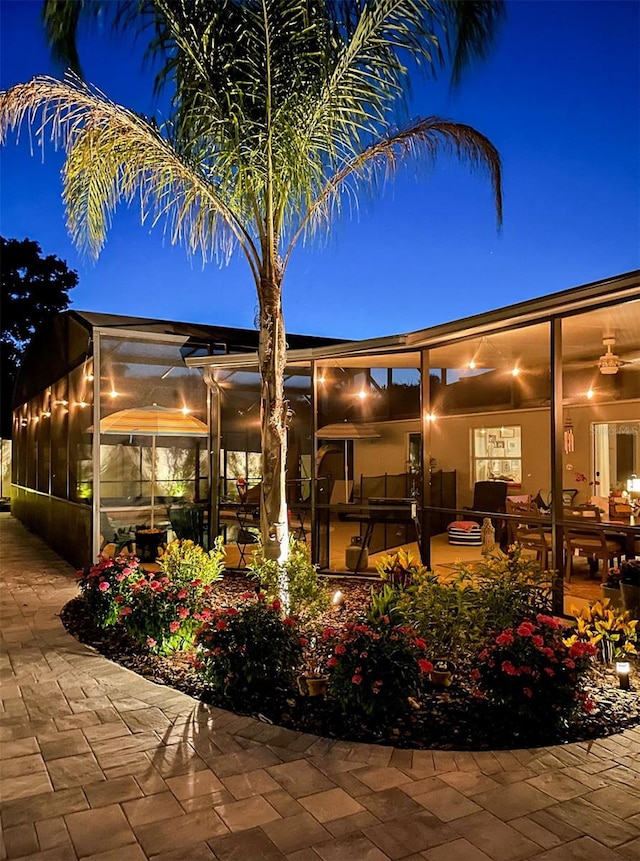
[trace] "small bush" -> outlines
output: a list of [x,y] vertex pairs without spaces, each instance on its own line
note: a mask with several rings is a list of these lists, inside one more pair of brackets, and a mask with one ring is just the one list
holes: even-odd
[[259,708],[284,699],[292,690],[301,660],[302,646],[298,633],[296,620],[290,617],[281,618],[280,600],[266,601],[264,594],[246,593],[239,608],[228,607],[215,610],[211,619],[200,631],[196,641],[199,651],[197,666],[204,679],[231,701],[232,705],[242,708],[251,707]]
[[99,557],[97,563],[77,572],[78,584],[89,611],[96,624],[103,628],[115,625],[120,619],[118,596],[121,592],[121,583],[130,576],[137,576],[139,572],[139,561],[137,557],[127,556],[119,556],[115,558]]
[[581,690],[581,683],[591,667],[590,658],[597,652],[593,645],[579,641],[568,643],[564,641],[559,622],[552,617],[540,614],[534,619],[523,620],[516,628],[507,628],[491,638],[479,654],[471,678],[478,683],[481,695],[487,699],[496,721],[508,736],[521,731],[531,734],[541,727],[560,729],[581,709],[589,710],[594,706]]
[[184,586],[190,583],[195,579],[199,579],[203,584],[209,585],[221,579],[224,568],[224,559],[225,553],[222,543],[222,538],[218,537],[213,548],[209,551],[204,550],[201,546],[190,540],[178,539],[170,542],[159,561],[165,575],[177,586]]
[[333,649],[327,664],[330,670],[329,693],[336,701],[346,721],[354,720],[372,729],[391,725],[411,709],[409,698],[418,694],[424,674],[432,670],[433,666],[425,657],[426,644],[410,629],[393,625],[388,618],[382,617],[377,625],[347,623],[343,632],[337,635],[330,627],[323,632],[323,639],[331,642]]
[[258,581],[260,589],[271,599],[277,598],[282,602],[289,612],[304,620],[311,620],[328,608],[330,604],[329,592],[318,576],[317,566],[311,563],[307,545],[292,538],[289,547],[289,556],[282,567],[276,561],[267,559],[261,546],[256,550],[249,568],[251,575]]
[[192,647],[195,633],[211,613],[207,607],[213,583],[221,577],[223,553],[219,545],[208,553],[190,541],[175,541],[169,545],[163,557],[162,572],[153,573],[140,566],[137,558],[120,556],[113,560],[103,559],[79,575],[79,584],[93,617],[100,626],[105,627],[119,623],[139,642],[160,655]]
[[417,629],[421,635],[427,637],[434,656],[458,657],[480,646],[490,632],[516,626],[524,619],[540,613],[549,613],[551,609],[551,595],[547,578],[535,561],[523,556],[520,545],[513,545],[507,554],[498,553],[472,565],[464,564],[457,566],[455,577],[450,582],[440,582],[437,576],[426,570],[414,572],[412,586],[402,592],[398,607],[403,619]]

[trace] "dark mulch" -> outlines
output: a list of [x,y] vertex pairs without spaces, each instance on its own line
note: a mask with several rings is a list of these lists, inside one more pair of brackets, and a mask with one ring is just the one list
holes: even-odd
[[[425,749],[476,750],[531,747],[589,740],[609,735],[640,724],[640,670],[637,664],[632,669],[630,691],[620,690],[614,669],[599,667],[586,690],[595,703],[595,711],[583,715],[559,732],[540,725],[527,729],[514,727],[511,715],[502,727],[487,704],[473,696],[473,686],[467,679],[464,667],[457,667],[451,687],[445,688],[429,685],[419,705],[408,718],[391,729],[375,732],[339,715],[330,699],[301,697],[297,694],[266,704],[257,718],[301,731],[356,741],[392,744],[398,747]],[[64,607],[61,616],[65,628],[74,636],[110,659],[159,684],[173,687],[203,701],[224,708],[232,708],[233,704],[204,684],[192,667],[188,656],[158,657],[150,653],[117,628],[101,629],[95,626],[81,598],[75,598]],[[346,609],[341,615],[331,608],[319,621],[319,628],[330,625],[338,629],[343,622],[365,612],[372,583],[350,579],[332,579],[329,585],[332,590],[340,589],[345,597]],[[237,604],[242,593],[254,587],[254,583],[241,574],[229,572],[215,588],[219,606],[231,606]]]

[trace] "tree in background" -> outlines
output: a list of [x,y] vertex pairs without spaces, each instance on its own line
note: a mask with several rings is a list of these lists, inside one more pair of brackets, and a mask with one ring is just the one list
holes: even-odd
[[102,248],[113,211],[120,201],[140,200],[143,221],[164,219],[173,242],[182,242],[190,253],[227,258],[238,247],[246,258],[259,297],[262,471],[261,528],[266,558],[285,561],[288,549],[285,473],[288,405],[284,395],[286,344],[282,305],[283,279],[296,242],[325,230],[344,205],[354,208],[362,191],[375,189],[403,162],[419,158],[430,164],[441,154],[453,156],[489,174],[499,221],[501,217],[500,158],[491,142],[472,127],[437,117],[410,119],[407,108],[410,71],[435,74],[448,66],[455,84],[466,64],[486,55],[505,10],[502,0],[217,0],[131,0],[122,3],[78,0],[46,0],[45,15],[49,39],[57,55],[76,62],[75,36],[80,19],[101,21],[111,13],[116,25],[151,38],[148,52],[160,65],[156,86],[167,89],[172,99],[172,115],[160,124],[117,105],[73,75],[62,81],[40,76],[0,94],[0,137],[40,116],[40,140],[52,139],[67,149],[63,177],[68,226],[75,243],[97,255]]
[[43,256],[39,243],[26,238],[22,240],[0,238],[0,255],[1,289],[0,302],[2,330],[0,334],[1,366],[0,426],[2,438],[10,439],[12,427],[12,398],[22,356],[35,331],[55,314],[67,309],[69,304],[68,291],[78,284],[77,272],[69,269],[64,261],[53,255]]

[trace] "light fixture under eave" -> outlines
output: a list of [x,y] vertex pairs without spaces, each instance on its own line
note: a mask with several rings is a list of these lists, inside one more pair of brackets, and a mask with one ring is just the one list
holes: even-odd
[[516,366],[511,370],[511,374],[514,378],[515,377],[519,376],[521,372],[519,368]]
[[619,358],[619,356],[614,353],[612,349],[615,344],[615,338],[603,338],[603,344],[606,348],[606,352],[599,357],[598,367],[601,374],[606,375],[610,375],[617,374],[619,368],[624,364]]
[[586,395],[587,399],[591,400],[594,396],[594,390],[591,388],[589,388],[586,393]]

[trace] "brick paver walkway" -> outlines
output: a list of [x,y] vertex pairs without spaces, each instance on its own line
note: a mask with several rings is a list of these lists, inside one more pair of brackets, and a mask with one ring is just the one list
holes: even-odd
[[1,607],[2,666],[0,749],[0,806],[3,831],[2,858],[104,861],[323,861],[519,861],[609,861],[640,858],[640,728],[598,742],[543,749],[472,753],[413,751],[332,741],[275,727],[203,705],[188,696],[139,677],[73,640],[63,629],[57,613],[76,592],[74,571],[8,515],[0,515],[2,576]]

